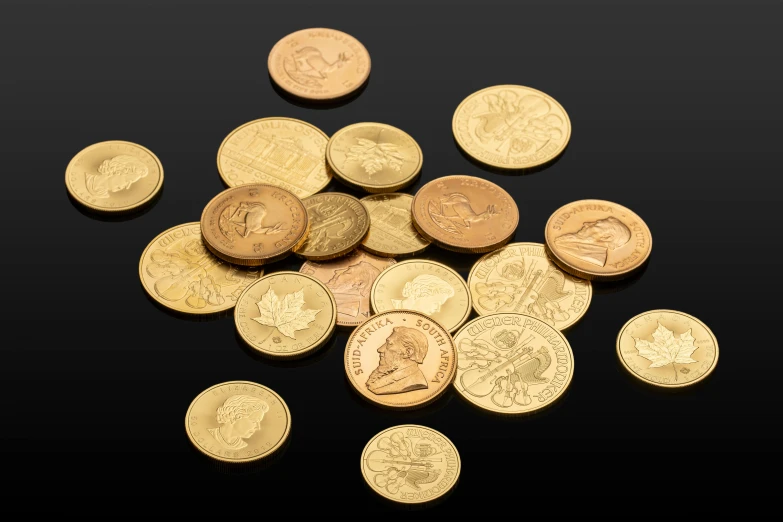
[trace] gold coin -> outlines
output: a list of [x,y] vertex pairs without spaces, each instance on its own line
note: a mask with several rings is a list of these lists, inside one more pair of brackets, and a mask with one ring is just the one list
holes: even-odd
[[302,201],[289,191],[275,186],[262,184],[250,184],[225,190],[213,198],[206,206],[202,214],[200,224],[205,243],[212,253],[229,262],[245,266],[257,266],[282,259],[288,255],[306,239],[309,225],[306,209]]
[[373,283],[379,274],[386,268],[396,263],[395,259],[379,257],[358,249],[338,259],[325,262],[306,261],[300,269],[300,273],[312,276],[326,285],[332,292],[337,305],[337,325],[354,327],[362,323],[372,315],[370,303],[370,293]]
[[571,136],[571,124],[567,113],[557,101],[543,92],[529,87],[514,85],[500,85],[483,89],[470,95],[459,105],[454,114],[452,125],[454,137],[459,145],[469,156],[482,163],[501,169],[523,169],[537,167],[552,161],[565,150]]
[[330,192],[307,197],[303,202],[307,210],[310,229],[306,240],[294,251],[298,255],[306,259],[317,261],[323,261],[340,257],[346,254],[358,246],[369,230],[370,222],[367,210],[363,204],[355,197],[346,194]]
[[95,211],[113,213],[127,212],[139,209],[151,201],[161,190],[163,182],[163,168],[158,158],[149,150],[137,144],[124,141],[107,141],[94,144],[80,151],[68,164],[65,176],[66,188],[73,199],[83,206]]
[[560,330],[565,330],[577,322],[586,312],[592,299],[592,286],[590,281],[576,278],[561,271],[546,254],[544,245],[539,243],[512,243],[484,256],[475,263],[468,277],[468,285],[476,312],[481,315],[503,312],[508,313],[523,313],[534,317]]
[[453,381],[457,362],[453,340],[447,330],[437,322],[420,313],[411,311],[389,311],[373,316],[355,329],[347,342],[345,350],[345,369],[349,382],[362,397],[378,405],[398,409],[410,409],[426,405],[440,397]]
[[289,94],[309,100],[332,100],[349,95],[361,87],[369,77],[371,64],[370,57],[366,49],[358,40],[347,34],[337,30],[321,28],[299,30],[278,41],[271,51],[268,60],[269,73],[274,82]]
[[457,272],[443,264],[426,260],[406,260],[386,269],[377,277],[371,289],[370,300],[373,311],[377,313],[393,310],[411,310],[419,312],[435,320],[450,332],[456,331],[468,318],[472,310],[472,299],[466,283]]
[[647,261],[651,252],[652,238],[650,230],[639,216],[624,206],[604,200],[580,200],[561,207],[548,220],[545,230],[546,244],[553,260],[561,269],[579,278],[601,281],[619,280],[630,275]]
[[230,187],[234,187],[253,183],[264,183],[284,188],[301,199],[321,191],[331,181],[332,175],[331,170],[326,163],[325,154],[328,136],[316,127],[306,122],[289,118],[273,117],[255,120],[244,124],[232,131],[223,141],[218,151],[217,158],[218,171],[225,184]]
[[367,444],[362,452],[361,467],[363,477],[372,490],[384,497],[395,502],[406,504],[421,504],[432,501],[448,493],[457,483],[461,470],[461,460],[455,445],[444,435],[433,429],[418,425],[399,425],[387,429],[374,436]]
[[413,138],[403,131],[392,126],[380,123],[357,123],[338,130],[332,137],[327,145],[326,156],[328,162],[337,178],[348,186],[371,193],[379,193],[394,192],[412,184],[420,172],[424,156],[419,146]]
[[370,214],[370,228],[361,245],[363,249],[380,256],[389,257],[418,254],[429,246],[430,241],[421,236],[412,224],[411,206],[413,201],[413,196],[401,193],[371,195],[360,199]]
[[491,182],[476,177],[461,175],[452,175],[433,180],[421,187],[414,197],[412,208],[413,221],[416,228],[424,237],[442,247],[453,251],[469,253],[481,253],[494,250],[506,243],[513,237],[519,221],[519,213],[515,201],[505,190]]
[[454,339],[458,350],[458,368],[454,386],[458,393],[471,403],[483,409],[496,413],[513,415],[531,413],[548,406],[561,397],[571,382],[574,370],[574,359],[572,350],[567,340],[560,331],[531,316],[512,313],[497,313],[479,317],[467,323],[456,335]]
[[254,462],[270,456],[282,447],[290,434],[291,424],[291,414],[286,404],[279,395],[267,387],[249,381],[232,381],[218,384],[204,391],[195,398],[188,408],[185,419],[185,427],[188,438],[199,451],[207,456],[224,463],[237,464]]
[[314,277],[290,271],[283,271],[266,275],[248,286],[238,299],[234,314],[236,329],[244,341],[262,355],[274,358],[289,359],[303,357],[317,350],[328,341],[335,329],[337,308],[334,298],[326,286]]
[[202,241],[199,223],[194,222],[173,227],[163,232],[150,242],[143,252],[139,262],[139,274],[142,285],[151,298],[165,307],[175,311],[190,314],[209,314],[228,310],[234,307],[241,292],[251,283],[263,275],[263,270],[238,267],[226,263],[209,252]]
[[634,377],[649,384],[666,388],[675,388],[688,386],[703,380],[716,368],[719,352],[717,340],[711,330],[700,320],[688,314],[672,310],[653,310],[638,315],[628,321],[619,332],[616,344],[617,353],[621,363]]

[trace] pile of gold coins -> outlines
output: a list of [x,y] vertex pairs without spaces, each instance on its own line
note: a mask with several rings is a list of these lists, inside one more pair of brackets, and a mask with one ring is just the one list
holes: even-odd
[[[329,136],[307,122],[277,116],[250,121],[230,132],[218,149],[217,170],[228,188],[206,204],[200,220],[168,229],[152,240],[142,254],[138,273],[145,290],[159,305],[184,314],[214,314],[233,309],[237,334],[260,355],[283,360],[307,356],[326,344],[337,327],[353,328],[345,348],[345,375],[357,394],[380,407],[413,409],[433,402],[452,386],[470,404],[503,415],[527,414],[550,405],[564,394],[574,374],[574,352],[563,332],[585,315],[592,299],[592,281],[612,281],[630,276],[647,264],[653,244],[650,231],[640,216],[622,205],[602,200],[579,200],[555,210],[544,226],[544,242],[512,242],[520,217],[515,199],[498,185],[474,176],[448,175],[426,183],[413,195],[399,192],[415,182],[423,165],[423,152],[411,135],[384,123],[355,123]],[[455,110],[452,129],[457,143],[472,160],[500,169],[543,168],[567,147],[572,127],[563,106],[546,94],[528,87],[501,84],[470,95]],[[281,396],[257,383],[238,381],[219,384],[198,395],[186,413],[186,433],[197,449],[210,457],[231,464],[253,463],[270,456],[285,444],[291,429],[291,414]],[[692,316],[671,310],[653,310],[630,319],[617,336],[616,351],[624,367],[640,380],[666,388],[687,386],[704,379],[716,366],[719,345],[707,326]],[[456,447],[443,435],[425,426],[403,425],[384,430],[369,442],[360,456],[363,476],[374,491],[395,502],[424,503],[442,496],[455,485],[461,466]],[[269,55],[269,72],[279,89],[310,101],[336,99],[357,92],[369,77],[370,57],[363,45],[344,32],[310,28],[282,38]],[[114,141],[94,144],[79,153],[67,167],[66,184],[72,199],[94,211],[127,213],[151,202],[163,185],[163,168],[153,152],[133,143]],[[445,264],[414,258],[432,244],[457,253],[484,253],[465,279]],[[269,270],[276,262],[292,254],[304,259],[299,272]],[[361,199],[339,192],[322,192],[334,177],[349,188],[370,194]]]

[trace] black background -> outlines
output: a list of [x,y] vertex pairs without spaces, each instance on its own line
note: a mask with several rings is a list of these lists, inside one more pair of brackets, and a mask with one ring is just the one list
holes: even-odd
[[[391,509],[365,488],[359,469],[360,452],[371,436],[394,424],[419,423],[443,432],[457,445],[464,467],[455,493],[433,509],[447,513],[514,508],[519,514],[551,495],[558,510],[601,508],[611,512],[614,501],[628,500],[657,515],[681,513],[752,494],[781,443],[779,311],[780,279],[780,161],[783,36],[781,3],[748,1],[330,2],[155,1],[143,2],[4,2],[0,19],[0,95],[3,310],[0,411],[3,476],[28,494],[44,494],[24,481],[49,481],[46,494],[160,496],[183,490],[190,500],[178,504],[184,511],[232,506],[263,517],[270,508],[285,506],[293,513],[355,513]],[[346,385],[342,359],[347,333],[339,333],[318,356],[283,365],[252,358],[236,337],[231,317],[199,323],[171,316],[150,303],[138,280],[138,257],[151,239],[170,226],[199,219],[203,206],[223,187],[215,166],[216,149],[230,131],[244,122],[271,115],[305,119],[329,134],[353,122],[379,120],[412,134],[424,151],[423,175],[410,193],[432,178],[459,173],[483,177],[504,187],[518,202],[521,220],[514,240],[542,242],[545,220],[562,204],[587,197],[616,201],[636,211],[652,229],[655,247],[645,272],[626,283],[596,285],[592,305],[583,320],[567,334],[575,355],[575,375],[567,395],[547,411],[523,419],[501,419],[478,412],[451,393],[423,411],[398,413],[367,405]],[[554,96],[569,112],[573,130],[569,148],[557,164],[530,175],[502,175],[467,162],[452,139],[452,111],[470,92],[501,83],[529,85]],[[279,392],[292,410],[293,427],[287,452],[269,468],[243,475],[222,472],[192,449],[184,431],[184,414],[191,400],[204,389],[227,380],[254,380]],[[721,347],[717,369],[704,384],[675,394],[639,386],[617,363],[615,335],[629,317],[659,307],[695,314],[713,330]],[[306,27],[330,27],[350,33],[367,46],[373,62],[369,84],[358,97],[338,107],[307,106],[283,98],[271,85],[266,66],[269,49],[284,35]],[[90,143],[117,139],[140,143],[158,154],[166,171],[163,195],[146,213],[124,221],[105,221],[83,212],[69,201],[62,178],[70,157]],[[422,257],[445,260],[465,277],[478,256],[448,254],[432,246]],[[298,269],[301,263],[292,257],[266,270]],[[576,497],[603,498],[602,504],[568,502]],[[327,190],[349,191],[334,180]],[[247,502],[223,497],[233,490]]]

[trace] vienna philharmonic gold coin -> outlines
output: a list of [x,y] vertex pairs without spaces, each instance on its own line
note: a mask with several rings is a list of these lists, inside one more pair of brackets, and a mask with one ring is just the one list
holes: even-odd
[[413,220],[416,228],[424,237],[442,247],[453,251],[469,253],[481,253],[494,250],[508,242],[513,236],[518,224],[519,216],[518,208],[512,197],[503,189],[492,183],[476,177],[461,175],[453,175],[436,179],[421,187],[415,196],[412,206]]
[[717,340],[711,330],[700,320],[688,314],[671,310],[654,310],[637,315],[628,321],[619,332],[616,345],[618,357],[623,366],[635,377],[649,384],[667,388],[675,388],[688,386],[703,380],[716,368],[719,352]]
[[269,457],[284,446],[291,429],[291,414],[286,404],[280,396],[269,388],[252,382],[242,381],[232,381],[218,384],[204,391],[195,398],[188,408],[185,419],[185,427],[188,438],[199,451],[207,456],[224,463],[237,464],[249,463]]
[[570,327],[586,313],[592,299],[592,284],[588,281],[574,277],[561,271],[546,254],[544,245],[539,243],[513,243],[487,254],[476,262],[469,275],[468,282],[474,308],[479,315],[498,313],[523,313],[534,317],[560,330]]
[[450,332],[456,331],[468,318],[472,310],[471,296],[466,283],[457,272],[443,264],[426,260],[409,260],[398,263],[382,272],[373,283],[370,299],[373,311],[377,313],[393,310],[411,310],[419,312],[437,321]]
[[200,224],[205,243],[212,253],[229,262],[245,266],[256,266],[282,259],[303,242],[307,235],[309,223],[305,206],[293,193],[281,188],[264,184],[251,184],[225,190],[213,198],[203,210]]
[[328,341],[335,329],[337,313],[337,307],[333,296],[325,285],[313,277],[296,272],[282,271],[264,276],[248,286],[240,296],[236,306],[234,315],[236,328],[241,338],[251,347],[262,355],[274,358],[287,359],[303,357],[317,350]]
[[618,280],[628,276],[643,266],[649,257],[652,246],[652,238],[650,230],[641,218],[629,209],[619,204],[601,200],[580,200],[561,207],[549,218],[545,230],[546,244],[553,260],[561,269],[577,277],[600,281]]
[[303,202],[307,210],[310,227],[308,236],[304,243],[295,250],[296,254],[303,258],[318,261],[323,261],[343,256],[358,246],[366,235],[370,226],[369,215],[364,205],[354,197],[346,194],[330,192],[307,197]]
[[331,169],[326,165],[325,154],[328,136],[318,128],[306,122],[290,118],[272,117],[255,120],[244,124],[232,131],[222,142],[217,155],[217,165],[221,178],[227,186],[232,187],[254,183],[262,183],[281,187],[302,198],[315,194],[327,186],[332,177]]
[[421,504],[435,500],[449,492],[457,483],[461,469],[461,461],[457,449],[449,439],[438,431],[420,425],[401,425],[389,428],[379,433],[369,441],[362,452],[361,461],[361,469],[363,477],[372,490],[384,497],[395,502],[406,504]]
[[347,34],[337,30],[321,28],[299,30],[278,41],[271,51],[268,60],[269,73],[274,82],[289,94],[309,100],[332,100],[349,95],[361,87],[369,77],[371,64],[370,57],[366,49],[358,40]]
[[349,382],[362,397],[378,405],[391,408],[410,409],[423,406],[437,399],[447,390],[454,378],[457,362],[454,344],[447,330],[437,322],[420,313],[411,311],[390,311],[373,316],[355,329],[347,342],[345,350],[345,369]]
[[328,162],[338,179],[353,188],[373,193],[394,192],[412,184],[420,172],[423,161],[423,155],[419,146],[413,138],[403,131],[392,126],[380,123],[357,123],[338,130],[332,137],[327,145],[326,156]]
[[67,190],[74,200],[83,206],[94,211],[112,213],[130,212],[139,209],[154,199],[163,186],[163,168],[158,158],[151,151],[140,145],[124,141],[107,141],[91,145],[82,150],[71,160],[66,169],[65,180]]
[[458,352],[458,368],[454,386],[458,393],[471,403],[481,408],[495,413],[512,415],[531,413],[548,406],[563,395],[571,382],[574,370],[574,357],[569,343],[560,331],[532,316],[510,313],[498,313],[479,317],[467,323],[454,338]]
[[430,241],[424,238],[413,226],[411,208],[413,196],[402,193],[392,193],[388,194],[374,194],[361,199],[370,214],[370,230],[362,242],[362,248],[377,255],[387,257],[413,255],[421,252],[429,246]]
[[501,169],[523,169],[541,166],[553,160],[565,150],[571,135],[570,119],[562,106],[550,96],[538,90],[518,85],[501,85],[486,88],[470,95],[459,105],[454,114],[452,125],[454,136],[460,147],[472,158],[482,163]]

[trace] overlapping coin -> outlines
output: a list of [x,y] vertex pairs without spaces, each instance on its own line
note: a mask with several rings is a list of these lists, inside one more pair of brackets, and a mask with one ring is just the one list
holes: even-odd
[[307,197],[303,202],[307,210],[310,225],[308,237],[300,246],[295,249],[296,254],[306,259],[317,261],[324,261],[340,257],[355,249],[366,235],[370,226],[369,214],[364,205],[354,197],[346,194],[330,192]]
[[411,208],[413,196],[402,193],[392,193],[388,194],[375,194],[360,199],[370,214],[370,230],[362,242],[362,248],[379,256],[389,257],[413,255],[421,252],[429,246],[430,241],[424,238],[413,226]]

